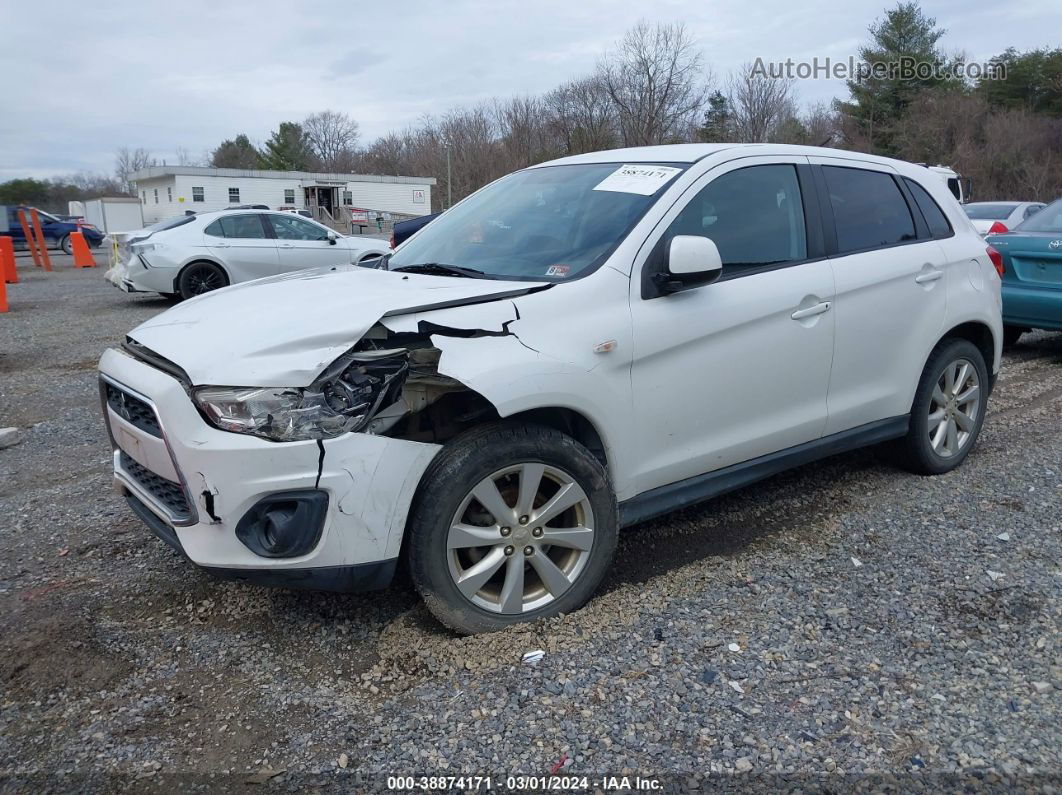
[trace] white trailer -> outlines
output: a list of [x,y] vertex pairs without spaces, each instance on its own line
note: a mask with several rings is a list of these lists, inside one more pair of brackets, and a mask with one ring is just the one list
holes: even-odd
[[972,197],[972,180],[968,177],[963,177],[951,168],[942,165],[932,166],[927,166],[928,170],[932,172],[943,180],[957,200],[961,203],[967,203]]
[[95,226],[106,234],[136,230],[143,228],[144,224],[142,205],[138,198],[119,197],[89,200],[84,203],[84,217],[86,222]]

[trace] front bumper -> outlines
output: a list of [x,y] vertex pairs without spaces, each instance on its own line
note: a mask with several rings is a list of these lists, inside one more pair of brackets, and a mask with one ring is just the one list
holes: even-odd
[[[228,578],[342,590],[385,585],[400,551],[408,510],[418,483],[440,446],[364,434],[348,434],[332,440],[282,443],[217,430],[201,417],[182,383],[172,375],[118,350],[105,351],[100,366],[104,412],[114,451],[115,485],[150,528],[195,564]],[[298,489],[323,491],[329,500],[319,539],[309,552],[290,558],[265,557],[255,553],[236,536],[237,524],[264,496]],[[117,391],[118,399],[108,400],[108,389]]]

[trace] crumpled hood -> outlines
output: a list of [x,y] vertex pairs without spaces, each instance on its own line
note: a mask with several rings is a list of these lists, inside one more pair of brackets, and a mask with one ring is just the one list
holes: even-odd
[[134,328],[129,337],[184,369],[194,385],[245,386],[307,386],[337,357],[349,349],[383,316],[512,297],[539,287],[544,283],[502,281],[382,271],[350,265],[308,270],[244,283],[186,301]]

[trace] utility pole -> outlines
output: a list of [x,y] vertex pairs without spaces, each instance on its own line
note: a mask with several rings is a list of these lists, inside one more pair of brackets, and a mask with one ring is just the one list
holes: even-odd
[[448,194],[447,209],[452,208],[452,186],[451,163],[451,157],[450,144],[447,142],[446,147],[447,183],[447,190]]

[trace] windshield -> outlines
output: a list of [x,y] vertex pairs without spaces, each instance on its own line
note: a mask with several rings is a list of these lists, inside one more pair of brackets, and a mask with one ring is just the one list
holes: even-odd
[[1015,227],[1013,231],[1062,233],[1062,198],[1046,206]]
[[42,223],[62,223],[59,219],[52,215],[46,212],[38,210],[38,217]]
[[1016,204],[994,203],[989,204],[968,204],[963,207],[968,217],[973,220],[992,220],[1003,219],[1009,216],[1016,206]]
[[665,188],[684,169],[675,165],[610,163],[540,167],[517,172],[495,182],[436,218],[393,255],[388,266],[391,270],[429,265],[459,268],[469,276],[540,281],[562,281],[592,271],[604,261]]

